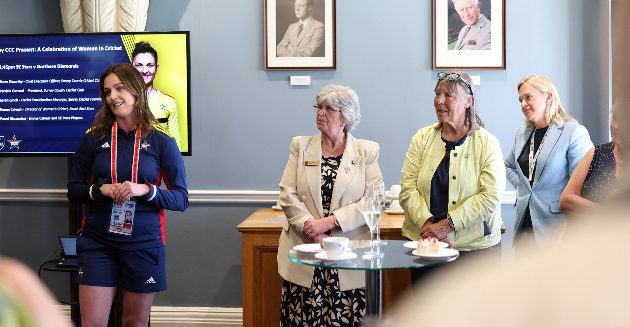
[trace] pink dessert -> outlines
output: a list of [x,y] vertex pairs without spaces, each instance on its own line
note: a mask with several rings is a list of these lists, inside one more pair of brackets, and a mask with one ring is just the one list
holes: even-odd
[[437,254],[439,251],[439,243],[437,239],[433,237],[428,237],[418,241],[417,249],[416,250],[417,254]]

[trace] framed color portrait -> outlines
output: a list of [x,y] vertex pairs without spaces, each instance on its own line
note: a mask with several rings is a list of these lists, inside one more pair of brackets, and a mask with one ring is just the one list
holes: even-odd
[[433,0],[433,69],[497,69],[502,70],[506,69],[505,56],[505,0]]
[[264,7],[264,42],[265,70],[332,70],[336,68],[335,11],[335,0],[265,0]]

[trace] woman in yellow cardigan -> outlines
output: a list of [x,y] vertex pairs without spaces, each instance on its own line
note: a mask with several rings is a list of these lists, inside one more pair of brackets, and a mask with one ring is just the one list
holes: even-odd
[[[427,237],[433,237],[449,243],[463,255],[474,252],[495,252],[500,254],[500,227],[502,223],[500,201],[506,182],[503,158],[498,140],[486,130],[476,111],[474,91],[470,77],[462,72],[438,73],[438,81],[435,88],[434,105],[438,122],[420,129],[412,138],[402,170],[400,202],[405,212],[405,218],[402,229],[403,235],[411,240],[417,240]],[[412,270],[412,277],[415,281],[423,275],[423,270]]]

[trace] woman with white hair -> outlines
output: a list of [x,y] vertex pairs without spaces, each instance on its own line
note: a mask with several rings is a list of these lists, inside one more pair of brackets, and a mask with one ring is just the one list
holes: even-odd
[[520,243],[524,241],[529,243],[547,246],[555,243],[564,231],[566,224],[566,217],[559,207],[560,196],[570,177],[580,161],[592,146],[588,131],[565,111],[556,88],[548,78],[540,75],[533,75],[523,78],[518,86],[519,102],[525,118],[525,125],[517,132],[514,145],[505,162],[507,177],[517,191],[515,223],[513,227],[515,232],[515,244],[518,250]]
[[281,189],[279,203],[287,217],[280,236],[278,254],[278,271],[283,279],[281,314],[281,326],[358,326],[365,315],[366,309],[364,272],[358,271],[314,268],[289,262],[288,253],[296,244],[317,243],[328,236],[341,236],[353,239],[369,239],[369,230],[362,215],[363,197],[369,187],[383,180],[378,162],[379,146],[376,142],[354,138],[350,133],[361,119],[359,98],[351,88],[339,85],[329,85],[322,88],[316,98],[315,112],[317,129],[321,132],[317,135],[293,137],[290,147],[290,155],[279,185]]

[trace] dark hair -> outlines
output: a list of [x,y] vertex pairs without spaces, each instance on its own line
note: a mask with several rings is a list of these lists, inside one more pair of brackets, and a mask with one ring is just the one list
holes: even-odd
[[151,46],[149,42],[143,41],[142,41],[135,44],[135,47],[132,53],[132,61],[138,54],[145,53],[149,53],[153,55],[156,65],[158,62],[158,55],[156,50]]
[[99,139],[105,136],[107,131],[113,124],[115,117],[106,101],[106,96],[104,90],[104,81],[107,76],[114,74],[120,79],[123,85],[136,99],[135,108],[136,120],[142,132],[142,136],[145,137],[151,134],[153,130],[153,125],[156,121],[149,108],[146,92],[146,87],[142,76],[138,70],[130,64],[125,63],[123,64],[116,64],[109,67],[100,77],[100,85],[99,90],[102,103],[100,109],[96,114],[92,124],[91,129],[96,138]]

